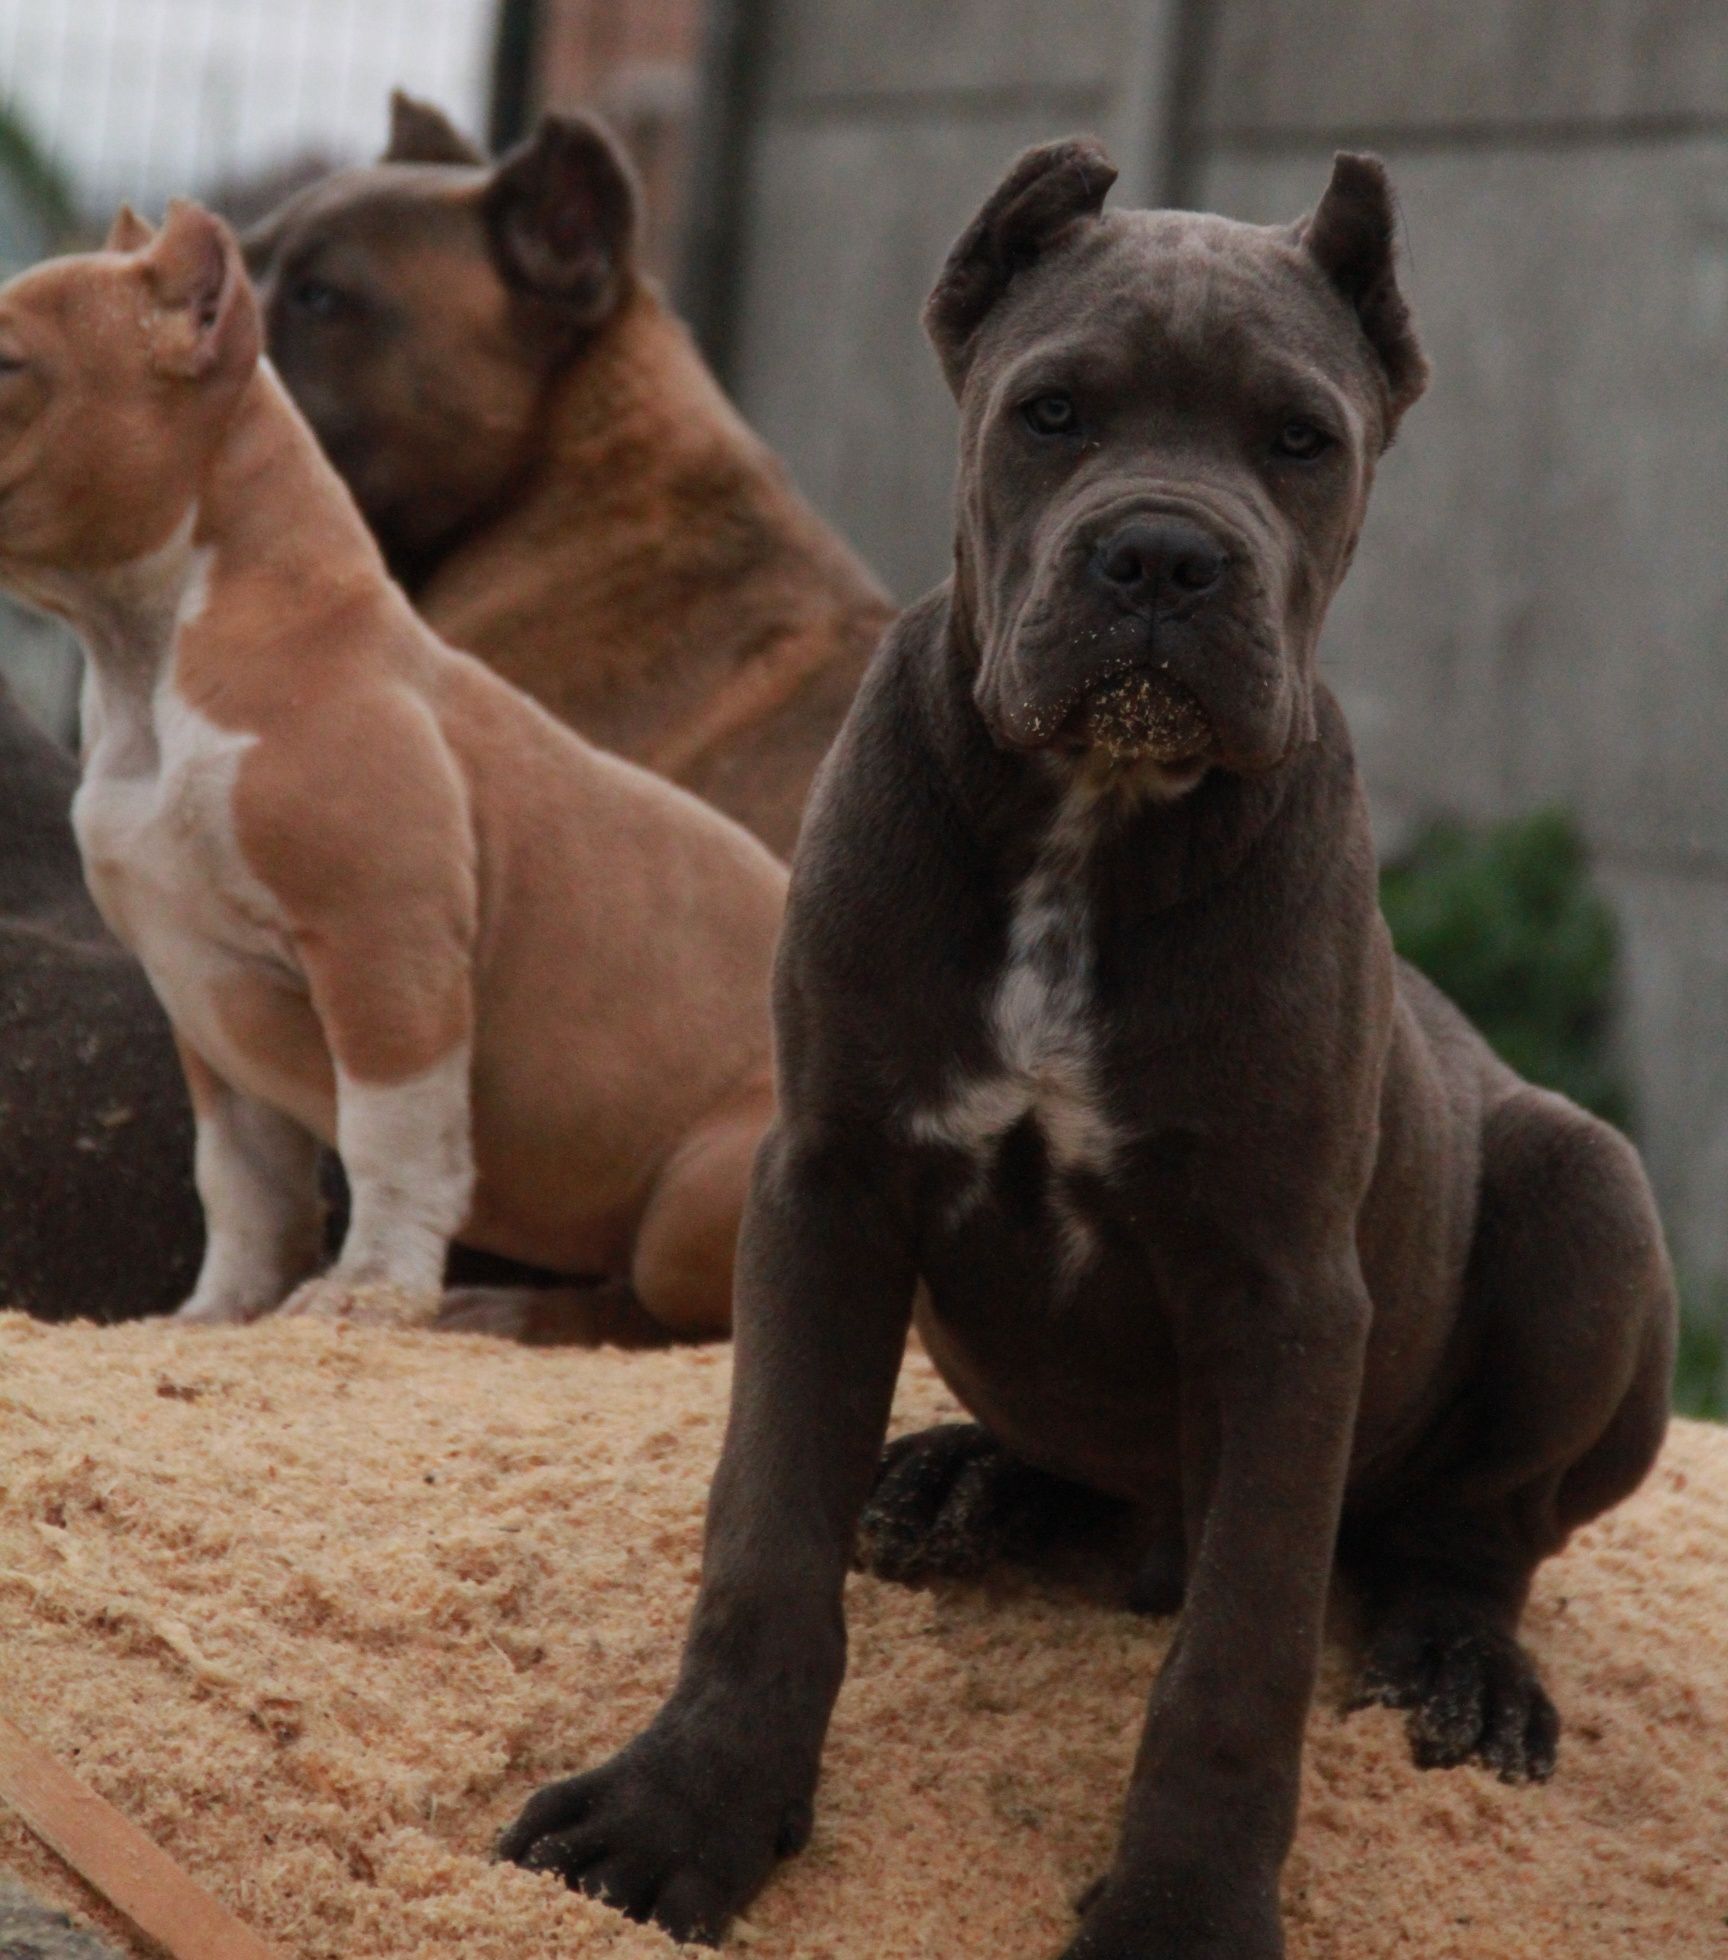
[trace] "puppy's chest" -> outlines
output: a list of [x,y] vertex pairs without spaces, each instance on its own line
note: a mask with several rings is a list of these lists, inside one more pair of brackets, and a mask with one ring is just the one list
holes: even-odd
[[184,701],[166,676],[145,700],[97,699],[86,703],[94,734],[72,815],[91,892],[111,927],[135,951],[177,1018],[191,1009],[195,993],[232,965],[280,959],[284,945],[277,905],[244,859],[237,836],[235,798],[240,766],[255,737],[222,729]]
[[921,1101],[908,1115],[910,1140],[931,1150],[948,1171],[947,1222],[957,1224],[994,1203],[1022,1230],[1046,1230],[1056,1243],[1064,1271],[1085,1265],[1094,1251],[1095,1211],[1130,1137],[1106,1090],[1111,1033],[1098,986],[1098,923],[1087,876],[1087,825],[1060,817],[1013,900],[1002,961],[982,994],[983,1058],[972,1067],[951,1067],[937,1097]]

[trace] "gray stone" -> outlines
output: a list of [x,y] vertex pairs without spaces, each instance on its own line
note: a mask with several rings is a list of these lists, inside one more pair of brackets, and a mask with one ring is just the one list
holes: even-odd
[[27,709],[61,741],[72,739],[83,663],[72,632],[57,621],[0,596],[0,676],[10,683]]
[[77,1926],[66,1914],[46,1907],[14,1879],[0,1871],[0,1960],[120,1960],[116,1950],[88,1931]]

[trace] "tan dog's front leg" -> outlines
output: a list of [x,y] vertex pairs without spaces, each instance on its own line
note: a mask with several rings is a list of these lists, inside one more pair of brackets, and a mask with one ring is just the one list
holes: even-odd
[[324,1277],[303,1287],[288,1301],[287,1312],[389,1324],[427,1324],[437,1313],[448,1246],[470,1211],[475,1178],[471,1110],[472,1010],[467,961],[445,940],[405,942],[394,937],[339,945],[322,942],[304,956],[313,999],[335,1064],[337,1100],[336,1143],[350,1187],[351,1218],[337,1262]]
[[351,1219],[338,1260],[325,1276],[302,1287],[288,1302],[287,1312],[389,1324],[428,1324],[436,1315],[448,1245],[468,1215],[474,1184],[469,1095],[470,1052],[467,1042],[416,1076],[393,1083],[368,1083],[338,1071],[338,1148],[351,1189]]
[[196,1116],[195,1181],[205,1214],[206,1245],[196,1287],[173,1318],[202,1324],[239,1324],[269,1312],[316,1266],[322,1245],[324,1213],[318,1190],[316,1140],[287,1115],[230,1087],[182,1041],[180,1051]]

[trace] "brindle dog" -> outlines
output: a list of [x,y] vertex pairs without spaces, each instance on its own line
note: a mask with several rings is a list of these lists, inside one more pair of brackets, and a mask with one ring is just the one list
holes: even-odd
[[375,530],[392,570],[441,637],[479,657],[594,742],[675,779],[789,854],[814,771],[838,729],[892,608],[860,563],[796,493],[776,459],[741,420],[637,261],[638,198],[629,166],[605,130],[587,118],[551,115],[508,156],[490,164],[433,107],[396,96],[389,147],[379,165],[337,172],[293,197],[245,239],[276,366]]
[[846,1656],[841,1587],[873,1478],[909,1317],[982,1430],[936,1430],[891,1450],[865,1543],[902,1572],[1001,1536],[1022,1508],[1079,1485],[1141,1506],[1154,1539],[1149,1591],[1185,1584],[1182,1625],[1152,1697],[1114,1864],[1093,1892],[1068,1960],[1268,1960],[1284,1950],[1277,1901],[1335,1551],[1363,1596],[1369,1695],[1405,1709],[1419,1760],[1540,1779],[1553,1769],[1559,1720],[1516,1633],[1535,1567],[1646,1475],[1666,1428],[1675,1304],[1659,1225],[1638,1157],[1617,1132],[1512,1074],[1436,990],[1395,960],[1379,910],[1366,807],[1339,709],[1315,672],[1318,629],[1355,546],[1376,461],[1427,373],[1394,272],[1392,197],[1377,160],[1342,155],[1316,213],[1283,229],[1178,213],[1101,213],[1113,170],[1096,145],[1076,140],[1028,153],[959,240],[925,314],[962,411],[955,577],[905,615],[882,649],[815,794],[777,973],[782,1113],[761,1154],[741,1252],[734,1411],[712,1499],[703,1586],[678,1686],[654,1723],[606,1766],[534,1797],[503,1848],[681,1934],[713,1937],[809,1829],[819,1753]]

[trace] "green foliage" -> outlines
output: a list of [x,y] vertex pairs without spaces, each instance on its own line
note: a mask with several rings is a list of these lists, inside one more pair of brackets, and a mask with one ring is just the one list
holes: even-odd
[[1565,811],[1549,810],[1487,826],[1435,823],[1381,876],[1382,901],[1398,951],[1436,982],[1476,1024],[1499,1054],[1526,1078],[1558,1090],[1617,1124],[1625,1125],[1631,1105],[1610,1051],[1618,940],[1613,914],[1590,880],[1585,846],[1576,825]]
[[1728,1283],[1710,1287],[1682,1287],[1682,1308],[1674,1394],[1676,1412],[1719,1421],[1728,1420]]
[[[1615,1067],[1610,1044],[1619,939],[1613,914],[1590,880],[1584,843],[1568,814],[1552,810],[1489,826],[1435,823],[1382,876],[1382,900],[1398,951],[1436,982],[1466,1012],[1512,1068],[1624,1126],[1630,1100]],[[1728,1421],[1728,1285],[1684,1285],[1674,1404],[1682,1414]]]
[[46,155],[15,108],[0,111],[0,171],[42,226],[48,239],[56,244],[71,237],[77,228],[77,216],[72,192],[66,177]]

